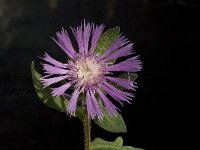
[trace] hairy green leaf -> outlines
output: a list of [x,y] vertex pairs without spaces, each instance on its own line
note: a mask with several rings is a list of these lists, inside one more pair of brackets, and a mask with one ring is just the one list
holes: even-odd
[[118,137],[114,142],[109,142],[99,138],[96,138],[92,143],[92,150],[143,150],[143,149],[131,147],[132,146],[123,146],[123,141],[122,137]]
[[104,53],[111,45],[117,38],[118,37],[120,32],[120,28],[119,27],[115,27],[115,28],[110,29],[102,34],[97,44],[96,49],[95,51],[99,53],[100,55]]
[[119,114],[116,116],[111,116],[108,112],[103,105],[101,101],[99,101],[99,103],[103,111],[104,115],[104,117],[102,121],[97,119],[94,120],[94,122],[102,128],[106,130],[107,131],[117,133],[123,133],[127,132],[126,126],[124,121],[121,115]]
[[[65,98],[61,96],[53,97],[51,95],[51,89],[49,87],[43,88],[43,86],[40,80],[41,76],[35,69],[34,64],[34,62],[32,62],[31,67],[32,77],[34,86],[38,96],[43,103],[47,106],[58,111],[65,112],[66,114],[67,110],[67,107],[69,102],[70,101]],[[79,119],[83,120],[85,112],[85,111],[82,107],[78,106],[77,105],[76,111],[76,115]]]

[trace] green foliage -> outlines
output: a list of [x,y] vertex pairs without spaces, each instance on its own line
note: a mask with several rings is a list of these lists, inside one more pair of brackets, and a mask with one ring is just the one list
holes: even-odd
[[138,77],[139,76],[135,73],[121,73],[123,74],[119,75],[119,77],[124,79],[128,79],[132,81],[135,81]]
[[[65,98],[61,96],[52,97],[51,95],[51,91],[50,87],[43,88],[43,86],[40,80],[41,76],[35,69],[34,64],[34,62],[32,62],[31,67],[32,77],[34,86],[38,96],[43,103],[47,106],[58,111],[64,112],[67,113],[67,107],[69,102],[70,101]],[[78,106],[77,107],[76,111],[76,115],[79,119],[83,120],[85,112],[85,111],[82,107]]]
[[103,111],[104,115],[104,117],[102,121],[101,121],[97,119],[93,121],[102,128],[106,130],[107,131],[117,133],[123,133],[127,132],[126,126],[124,121],[121,115],[119,114],[116,115],[118,116],[110,116],[110,115],[101,102],[101,100],[99,103]]
[[[41,76],[35,69],[34,64],[34,62],[32,62],[31,67],[31,69],[33,81],[34,86],[38,96],[43,103],[47,106],[58,111],[60,111],[66,113],[67,113],[67,107],[69,102],[70,101],[65,98],[61,96],[52,97],[51,95],[51,91],[50,87],[43,88],[43,86],[40,80]],[[103,103],[100,103],[102,110],[103,108],[104,113],[104,117],[103,121],[95,120],[95,123],[101,127],[102,128],[108,131],[113,132],[119,133],[120,132],[126,132],[126,126],[121,115],[119,114],[115,117],[111,117],[107,111],[102,104]],[[83,121],[85,113],[85,111],[84,107],[78,106],[77,107],[76,112],[76,116]],[[79,97],[79,100],[80,102],[83,98],[84,97]]]
[[123,141],[122,137],[118,137],[114,142],[109,142],[99,138],[96,138],[92,143],[92,150],[143,150],[143,149],[131,147],[132,146],[123,146]]
[[102,34],[97,44],[96,49],[96,50],[99,54],[100,55],[104,53],[111,45],[117,38],[118,37],[120,32],[120,28],[119,27],[115,27],[115,28],[110,29]]

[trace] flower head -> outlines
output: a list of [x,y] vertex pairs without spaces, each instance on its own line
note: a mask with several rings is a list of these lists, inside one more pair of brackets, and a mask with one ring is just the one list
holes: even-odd
[[[119,36],[111,45],[102,55],[95,51],[96,47],[104,28],[104,25],[96,25],[84,22],[84,24],[76,28],[71,28],[74,36],[78,44],[78,50],[75,50],[69,37],[67,32],[63,29],[61,32],[57,32],[57,38],[53,39],[61,48],[65,52],[69,58],[67,63],[62,63],[56,60],[46,53],[43,59],[47,62],[42,64],[45,71],[46,75],[41,78],[42,82],[45,88],[50,85],[55,85],[58,87],[52,88],[52,96],[59,96],[68,94],[69,87],[74,87],[74,90],[70,97],[70,101],[67,110],[70,114],[74,114],[76,110],[77,102],[79,96],[82,92],[86,98],[86,103],[87,109],[89,116],[93,119],[95,118],[102,119],[104,114],[102,110],[99,105],[98,100],[101,100],[108,112],[112,115],[117,115],[118,109],[105,94],[106,93],[115,100],[121,104],[125,102],[130,102],[133,96],[133,94],[129,92],[120,90],[111,83],[113,83],[118,85],[128,90],[134,90],[136,87],[135,82],[128,79],[124,79],[117,77],[111,76],[116,72],[137,72],[141,70],[141,62],[138,56],[132,57],[124,61],[115,64],[109,63],[115,59],[133,54],[133,44],[129,41],[123,36]],[[61,81],[65,81],[65,83],[59,86],[58,85]],[[95,98],[98,94],[99,99]]]

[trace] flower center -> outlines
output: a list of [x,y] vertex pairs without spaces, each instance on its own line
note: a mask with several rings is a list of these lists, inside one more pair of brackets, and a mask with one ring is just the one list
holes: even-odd
[[77,69],[77,76],[79,80],[83,82],[83,84],[91,84],[95,83],[96,78],[101,74],[101,66],[96,62],[94,58],[85,58],[85,59],[77,61],[76,65]]

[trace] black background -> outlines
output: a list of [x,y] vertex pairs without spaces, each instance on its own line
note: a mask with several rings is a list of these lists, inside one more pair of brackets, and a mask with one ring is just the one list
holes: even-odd
[[124,137],[124,144],[144,148],[148,150],[191,149],[198,149],[199,136],[198,132],[200,123],[199,114],[199,99],[197,91],[197,83],[200,77],[196,78],[199,68],[197,60],[197,54],[199,50],[199,3],[187,0],[106,0],[83,0],[85,1],[74,0],[0,0],[0,150],[16,149],[27,150],[45,150],[49,149],[64,150],[79,150],[83,149],[83,135],[81,122],[74,118],[70,119],[64,114],[48,108],[39,101],[32,84],[30,69],[31,60],[35,60],[37,64],[39,64],[37,56],[42,56],[45,50],[58,58],[63,54],[50,38],[50,36],[55,36],[55,32],[61,30],[62,25],[67,31],[69,26],[78,26],[83,19],[91,22],[100,23],[104,23],[107,29],[116,26],[120,26],[123,34],[135,43],[135,49],[141,57],[144,69],[139,75],[137,82],[140,84],[132,105],[126,105],[122,110],[122,114],[127,125],[128,131],[126,134],[117,134],[109,133],[101,129],[94,124],[92,130],[92,138],[100,137],[106,140],[113,140],[118,136]]

